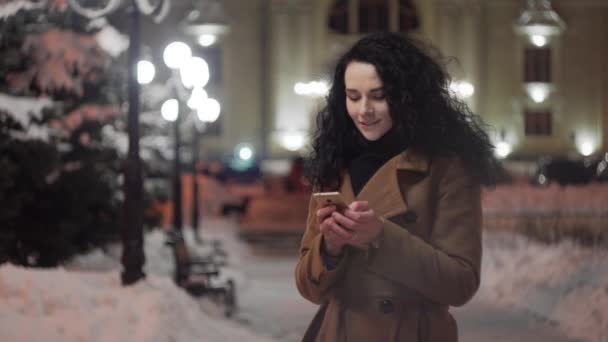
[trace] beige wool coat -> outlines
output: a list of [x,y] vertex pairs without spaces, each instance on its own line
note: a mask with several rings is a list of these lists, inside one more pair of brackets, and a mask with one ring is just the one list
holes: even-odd
[[343,176],[340,192],[348,203],[357,200],[368,201],[375,214],[384,218],[384,225],[377,245],[366,250],[348,246],[336,267],[331,270],[326,269],[320,254],[322,239],[316,220],[317,205],[311,198],[306,229],[301,242],[300,257],[295,272],[297,288],[303,297],[321,306],[304,337],[304,341],[353,342],[387,341],[428,342],[450,342],[458,340],[456,322],[448,310],[450,306],[461,306],[473,297],[480,284],[481,244],[481,209],[480,186],[465,169],[461,161],[455,158],[438,158],[431,160],[423,154],[407,149],[384,164],[369,180],[355,198],[348,173]]

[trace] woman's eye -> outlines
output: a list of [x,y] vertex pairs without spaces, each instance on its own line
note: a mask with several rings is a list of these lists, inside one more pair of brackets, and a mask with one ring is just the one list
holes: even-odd
[[379,94],[372,95],[374,96],[372,97],[376,100],[381,100],[385,99],[385,94],[383,93]]
[[359,97],[351,96],[347,96],[349,100],[350,99],[352,101],[357,101],[361,98]]

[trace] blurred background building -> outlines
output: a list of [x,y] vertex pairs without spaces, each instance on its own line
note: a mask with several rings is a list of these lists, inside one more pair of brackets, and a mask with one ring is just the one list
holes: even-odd
[[[308,142],[314,115],[322,102],[336,58],[351,44],[364,34],[381,30],[411,32],[431,41],[445,56],[457,58],[448,66],[455,91],[493,127],[492,136],[498,147],[497,153],[508,158],[533,160],[544,155],[574,158],[600,154],[608,149],[608,35],[608,1],[600,0],[333,0],[225,0],[221,1],[174,1],[170,16],[179,19],[197,5],[210,22],[223,21],[230,30],[220,40],[203,42],[199,52],[209,63],[214,72],[208,88],[222,104],[222,115],[212,135],[206,136],[202,147],[205,158],[224,157],[243,144],[250,144],[257,160],[279,159],[299,154]],[[151,27],[143,32],[143,41],[157,51],[180,33],[169,24],[165,30]]]

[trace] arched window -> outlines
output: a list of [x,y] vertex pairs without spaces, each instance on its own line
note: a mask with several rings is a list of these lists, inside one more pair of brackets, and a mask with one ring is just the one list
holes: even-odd
[[[406,32],[418,29],[420,25],[418,14],[412,0],[401,0],[394,2],[387,0],[336,0],[333,4],[329,13],[328,27],[336,33],[346,34],[353,33],[366,33],[382,31],[396,30],[400,32]],[[358,25],[354,28],[355,32],[351,32],[350,24],[350,20],[356,20]],[[390,25],[392,19],[397,21],[397,27],[391,27]],[[399,13],[391,13],[392,8],[391,3],[399,6],[393,10]],[[349,9],[356,9],[356,13],[350,13]],[[355,1],[358,7],[353,8],[351,5],[355,5]]]
[[358,16],[359,20],[358,24],[358,29],[359,33],[366,33],[382,31],[389,31],[389,11],[388,0],[359,0]]
[[399,32],[407,32],[418,29],[420,25],[417,11],[415,6],[412,2],[412,0],[399,0]]
[[349,0],[339,0],[335,1],[330,12],[329,17],[329,28],[338,33],[347,34],[349,29],[348,10],[348,4]]

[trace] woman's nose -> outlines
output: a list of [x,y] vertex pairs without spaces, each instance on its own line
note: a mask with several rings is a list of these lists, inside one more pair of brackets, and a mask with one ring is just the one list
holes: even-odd
[[366,98],[362,98],[360,103],[359,112],[360,115],[364,115],[373,113],[373,108],[370,101]]

